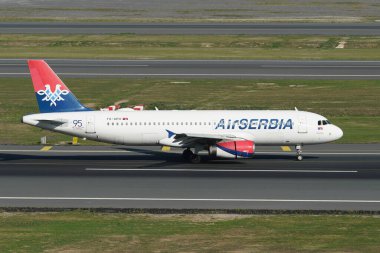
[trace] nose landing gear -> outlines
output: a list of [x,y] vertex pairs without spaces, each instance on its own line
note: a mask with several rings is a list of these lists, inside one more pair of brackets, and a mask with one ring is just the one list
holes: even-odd
[[303,160],[302,151],[302,145],[296,145],[296,157],[298,161],[302,161]]

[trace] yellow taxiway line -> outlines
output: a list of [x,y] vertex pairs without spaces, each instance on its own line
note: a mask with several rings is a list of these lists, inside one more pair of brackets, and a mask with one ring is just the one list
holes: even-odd
[[52,149],[52,146],[45,146],[41,148],[40,151],[48,151]]

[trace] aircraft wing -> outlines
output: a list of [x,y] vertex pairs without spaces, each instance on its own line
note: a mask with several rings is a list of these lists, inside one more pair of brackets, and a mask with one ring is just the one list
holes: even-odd
[[224,133],[175,133],[167,130],[168,134],[168,138],[160,140],[160,144],[169,146],[182,147],[193,147],[197,145],[212,145],[218,142],[225,140],[231,140],[229,141],[238,140],[252,140],[255,138],[250,134],[242,132]]

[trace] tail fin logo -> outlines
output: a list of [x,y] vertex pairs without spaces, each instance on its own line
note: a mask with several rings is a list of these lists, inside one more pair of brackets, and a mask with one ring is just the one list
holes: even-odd
[[45,95],[45,97],[41,100],[49,102],[50,100],[50,106],[57,106],[57,101],[64,101],[64,97],[63,99],[62,95],[67,95],[71,92],[67,90],[62,90],[60,89],[61,85],[60,84],[56,84],[55,90],[53,93],[49,84],[46,84],[45,86],[45,90],[39,90],[38,89],[37,94],[42,96]]

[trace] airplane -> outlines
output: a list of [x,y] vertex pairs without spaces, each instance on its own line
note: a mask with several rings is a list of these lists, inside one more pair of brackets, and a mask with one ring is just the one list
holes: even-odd
[[156,145],[183,148],[183,158],[192,163],[199,163],[201,159],[199,152],[206,150],[211,157],[224,158],[250,158],[254,156],[256,146],[265,145],[279,146],[284,145],[296,147],[296,160],[303,160],[302,149],[303,145],[327,143],[340,139],[343,135],[343,131],[324,117],[315,113],[296,110],[145,110],[141,111],[127,110],[103,111],[90,109],[84,106],[54,72],[44,60],[28,60],[28,64],[40,113],[23,116],[22,123],[48,130],[100,142],[127,145]]

